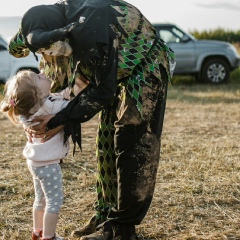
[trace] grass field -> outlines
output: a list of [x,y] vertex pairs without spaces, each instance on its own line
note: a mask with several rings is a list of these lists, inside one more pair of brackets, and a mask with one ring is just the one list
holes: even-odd
[[[136,228],[140,238],[147,240],[160,239],[169,240],[240,240],[240,163],[239,159],[240,153],[240,116],[239,112],[240,96],[240,84],[229,84],[216,86],[193,84],[195,85],[174,85],[169,87],[168,99],[162,138],[161,158],[154,197],[150,210],[141,225]],[[31,220],[31,208],[33,200],[33,190],[32,181],[22,154],[22,150],[25,143],[25,136],[21,128],[15,127],[4,117],[0,115],[1,136],[0,141],[0,240],[25,240],[30,239],[32,225]],[[68,239],[72,239],[70,235],[71,231],[85,223],[94,212],[93,205],[96,196],[95,191],[95,172],[96,168],[95,153],[95,141],[97,117],[83,125],[83,153],[77,152],[74,158],[70,155],[64,162],[62,166],[64,177],[65,202],[61,212],[58,227],[58,233]]]

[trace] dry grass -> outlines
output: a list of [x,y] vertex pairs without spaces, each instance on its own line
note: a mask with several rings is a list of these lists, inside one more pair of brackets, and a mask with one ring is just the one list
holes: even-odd
[[[150,210],[141,225],[136,228],[141,239],[150,240],[156,239],[173,240],[233,240],[240,239],[240,147],[240,117],[239,110],[240,96],[239,85],[233,86],[227,85],[219,86],[196,85],[192,86],[170,86],[162,140],[161,159],[154,198]],[[0,121],[2,132],[0,142],[1,153],[0,166],[1,170],[0,183],[0,239],[18,239],[23,240],[30,239],[31,225],[31,207],[33,199],[33,190],[31,178],[22,155],[22,149],[25,143],[25,137],[21,129],[12,126],[3,116]],[[62,209],[57,231],[67,239],[71,239],[69,236],[72,230],[85,223],[94,212],[92,205],[96,197],[94,172],[96,168],[95,155],[95,139],[97,119],[96,118],[84,125],[83,134],[83,153],[78,153],[74,158],[70,157],[66,159],[63,165],[65,197],[65,203]]]

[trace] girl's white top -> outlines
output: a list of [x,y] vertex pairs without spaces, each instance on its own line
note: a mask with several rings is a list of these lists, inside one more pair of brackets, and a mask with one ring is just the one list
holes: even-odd
[[[62,130],[49,140],[43,143],[41,143],[42,138],[32,138],[32,142],[27,142],[25,147],[23,151],[23,155],[27,158],[27,163],[31,165],[36,167],[40,167],[52,164],[59,163],[61,159],[63,159],[67,154],[69,150],[69,141],[64,143],[64,131]],[[63,96],[60,92],[59,94],[50,94],[45,100],[43,104],[37,112],[32,116],[28,119],[22,116],[21,115],[20,120],[24,127],[29,127],[38,124],[38,122],[30,122],[35,116],[39,116],[52,114],[56,114],[61,110],[66,107],[69,102],[69,100],[63,98]]]

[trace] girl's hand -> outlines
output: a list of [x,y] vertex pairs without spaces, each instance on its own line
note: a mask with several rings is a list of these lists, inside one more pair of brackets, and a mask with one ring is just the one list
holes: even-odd
[[38,124],[25,129],[26,132],[32,137],[38,138],[42,138],[41,142],[45,142],[50,139],[58,133],[64,126],[62,125],[50,130],[47,129],[47,125],[48,121],[55,115],[47,115],[43,116],[38,116],[36,117],[31,121],[36,122],[41,122]]
[[62,126],[59,126],[53,129],[51,129],[46,132],[45,133],[43,136],[42,140],[41,141],[42,143],[47,141],[53,137],[58,133],[64,128],[64,125],[60,125]]
[[34,137],[38,137],[38,135],[41,135],[46,133],[48,129],[47,128],[47,124],[49,120],[53,117],[55,116],[53,115],[46,115],[42,116],[38,116],[33,119],[32,122],[41,122],[38,124],[30,127],[30,133],[34,135],[36,136]]
[[28,142],[32,143],[32,137],[33,137],[28,131],[29,128],[25,127],[24,128],[24,129]]

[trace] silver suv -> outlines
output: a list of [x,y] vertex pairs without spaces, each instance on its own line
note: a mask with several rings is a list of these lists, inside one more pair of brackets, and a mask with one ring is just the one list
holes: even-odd
[[8,45],[6,41],[0,36],[0,81],[1,83],[5,83],[9,77],[13,76],[14,75],[19,71],[23,69],[29,69],[37,73],[39,73],[38,66],[39,64],[32,53],[28,56],[24,58],[16,58],[10,55],[8,51]]
[[193,36],[185,32],[175,25],[171,24],[153,24],[157,31],[160,37],[172,48],[175,53],[176,57],[176,66],[174,72],[175,75],[195,75],[197,79],[206,81],[210,83],[217,84],[225,82],[229,79],[230,72],[238,68],[240,64],[240,57],[237,52],[236,48],[231,44],[227,42],[222,41],[208,40],[198,40]]

